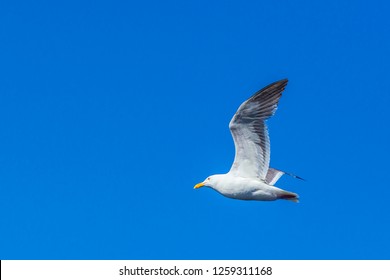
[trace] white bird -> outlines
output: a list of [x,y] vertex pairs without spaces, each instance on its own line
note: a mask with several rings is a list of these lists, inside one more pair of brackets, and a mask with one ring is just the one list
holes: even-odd
[[240,106],[230,122],[229,126],[235,145],[235,158],[232,167],[228,173],[209,176],[201,183],[195,185],[195,189],[205,186],[213,189],[225,196],[233,199],[248,200],[271,201],[279,199],[283,199],[298,202],[298,194],[284,190],[273,186],[283,174],[287,174],[296,178],[303,179],[295,175],[269,167],[270,157],[270,142],[267,128],[265,121],[275,113],[282,92],[289,81],[285,79],[271,84],[257,92]]

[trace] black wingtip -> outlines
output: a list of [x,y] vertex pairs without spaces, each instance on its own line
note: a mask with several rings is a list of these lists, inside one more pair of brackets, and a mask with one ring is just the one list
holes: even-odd
[[288,78],[283,78],[285,79],[282,79],[276,82],[277,83],[288,83]]
[[287,85],[288,81],[288,79],[286,78],[279,80],[270,84],[265,87],[264,88],[264,89],[277,86],[278,87],[283,86],[281,87],[285,87]]
[[307,181],[307,180],[301,177],[291,173],[285,172],[284,173],[294,178],[299,179],[303,181]]
[[296,178],[306,182],[307,180],[301,177],[297,176],[296,177]]
[[260,96],[269,95],[279,95],[279,98],[287,85],[288,81],[288,79],[286,78],[272,83],[259,90],[254,94],[251,97],[252,100]]
[[286,78],[272,83],[265,87],[261,90],[258,92],[262,92],[271,91],[279,92],[281,93],[287,85],[288,81],[288,79]]

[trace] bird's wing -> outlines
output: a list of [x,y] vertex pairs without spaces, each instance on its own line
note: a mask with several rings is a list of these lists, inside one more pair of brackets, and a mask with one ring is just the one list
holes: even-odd
[[270,185],[273,186],[281,177],[281,176],[285,174],[297,179],[304,180],[303,178],[298,176],[294,174],[283,171],[273,168],[269,167],[269,168],[266,175],[265,182]]
[[272,116],[276,110],[282,92],[289,81],[285,79],[271,84],[257,92],[240,106],[231,121],[229,125],[235,144],[235,158],[232,166],[229,172],[237,176],[257,178],[265,180],[269,166],[270,156],[270,144],[268,132],[265,122],[268,118]]
[[266,176],[265,181],[267,184],[272,186],[279,180],[281,176],[285,174],[285,172],[270,167],[267,172]]

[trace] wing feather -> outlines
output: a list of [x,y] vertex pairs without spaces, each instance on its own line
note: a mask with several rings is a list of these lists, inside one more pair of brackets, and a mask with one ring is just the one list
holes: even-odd
[[268,184],[273,186],[281,177],[281,176],[285,174],[297,179],[303,180],[306,181],[303,178],[291,173],[273,168],[269,167],[269,168],[266,175],[265,182]]
[[281,176],[285,174],[285,172],[280,170],[275,169],[270,167],[267,172],[265,180],[266,183],[272,186],[279,180]]

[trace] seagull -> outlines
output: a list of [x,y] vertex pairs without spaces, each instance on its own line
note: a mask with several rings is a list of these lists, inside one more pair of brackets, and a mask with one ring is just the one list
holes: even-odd
[[299,202],[299,196],[295,193],[284,190],[279,188],[274,185],[284,173],[285,174],[304,180],[300,177],[290,173],[269,167],[270,157],[270,141],[267,126],[265,122],[269,118],[274,114],[277,108],[278,102],[288,82],[288,79],[282,79],[267,86],[257,92],[240,106],[230,122],[229,126],[235,145],[235,159],[229,172],[225,174],[218,174],[207,177],[203,182],[196,184],[194,188],[197,189],[205,186],[213,189],[226,197],[235,199],[244,200],[271,201],[282,199],[295,202]]

